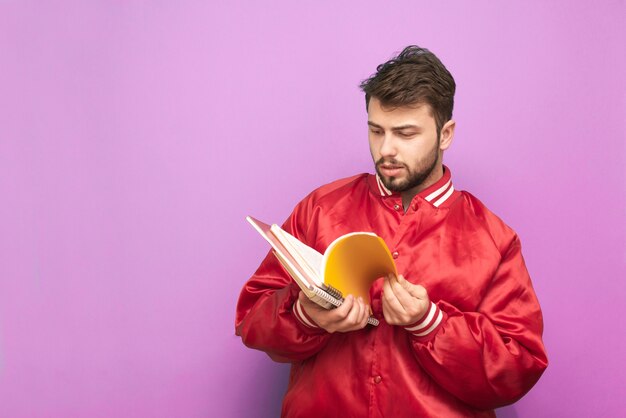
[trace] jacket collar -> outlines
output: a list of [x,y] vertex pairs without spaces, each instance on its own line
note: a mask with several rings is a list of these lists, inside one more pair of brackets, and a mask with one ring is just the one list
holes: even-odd
[[[419,193],[415,196],[422,198],[436,207],[439,207],[448,201],[455,191],[451,179],[451,172],[444,164],[444,175],[435,183]],[[375,188],[382,197],[395,196],[393,195],[399,196],[399,193],[393,192],[386,188],[377,174],[371,178],[375,184]]]

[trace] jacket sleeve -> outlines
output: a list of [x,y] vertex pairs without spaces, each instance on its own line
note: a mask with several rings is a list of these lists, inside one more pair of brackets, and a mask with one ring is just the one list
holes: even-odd
[[[298,301],[299,287],[282,267],[274,254],[270,252],[253,275],[244,286],[240,294],[236,310],[235,330],[246,346],[266,352],[273,360],[281,362],[298,361],[311,357],[324,347],[328,340],[330,334],[316,326],[299,307]],[[283,226],[285,230],[307,244],[306,230],[309,209],[306,201],[303,201],[294,211]]]
[[415,354],[421,366],[443,388],[466,403],[480,409],[491,409],[514,402],[526,393],[537,381],[547,366],[547,357],[542,341],[543,324],[541,311],[522,257],[520,243],[516,235],[508,248],[476,312],[463,312],[445,301],[433,302],[429,311],[420,323],[406,327]]

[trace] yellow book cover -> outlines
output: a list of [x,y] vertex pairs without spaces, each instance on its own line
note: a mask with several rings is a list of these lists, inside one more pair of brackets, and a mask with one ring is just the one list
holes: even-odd
[[341,291],[344,296],[350,294],[361,297],[370,305],[369,290],[374,281],[391,273],[397,274],[396,267],[390,252],[383,239],[372,233],[364,232],[356,232],[341,236],[333,241],[325,251],[320,268],[325,284]]

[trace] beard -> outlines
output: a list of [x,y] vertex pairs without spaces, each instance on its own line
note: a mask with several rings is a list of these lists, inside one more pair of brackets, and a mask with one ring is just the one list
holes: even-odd
[[[412,169],[404,163],[392,158],[388,159],[382,158],[375,162],[375,169],[384,186],[389,190],[395,192],[403,192],[419,186],[428,178],[436,167],[439,159],[439,139],[434,148],[423,159],[417,160]],[[384,164],[388,164],[396,166],[402,166],[408,174],[405,178],[387,177],[380,172],[380,166]]]

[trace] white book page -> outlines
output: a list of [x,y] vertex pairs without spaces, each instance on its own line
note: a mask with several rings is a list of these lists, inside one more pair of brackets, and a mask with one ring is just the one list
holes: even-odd
[[274,253],[277,258],[282,265],[296,282],[303,291],[309,298],[312,298],[317,294],[313,291],[318,288],[313,284],[309,283],[306,277],[305,278],[299,269],[287,258],[276,250]]
[[271,231],[286,247],[290,248],[293,257],[302,264],[302,266],[310,271],[312,277],[315,281],[317,285],[321,287],[323,283],[323,279],[321,275],[321,266],[323,258],[323,255],[314,249],[301,242],[299,240],[276,225],[272,225]]

